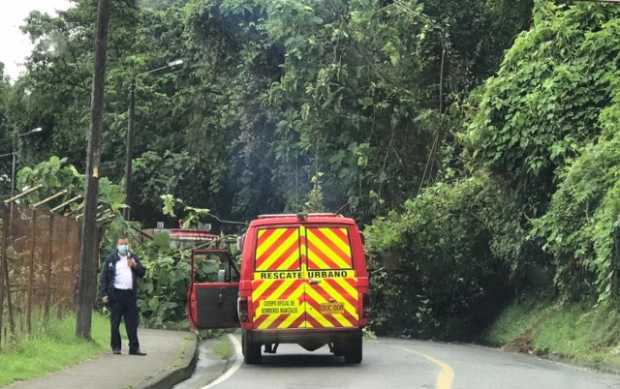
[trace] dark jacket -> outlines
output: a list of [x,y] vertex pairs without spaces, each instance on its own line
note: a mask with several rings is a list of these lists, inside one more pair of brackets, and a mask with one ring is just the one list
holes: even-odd
[[[100,277],[100,298],[107,296],[110,300],[114,300],[114,284],[116,273],[116,264],[121,258],[116,250],[107,257],[103,264]],[[132,269],[133,283],[132,282],[134,294],[137,298],[137,279],[143,277],[145,273],[145,270],[138,257],[133,253],[129,252],[128,257],[134,259],[137,265],[136,267]]]

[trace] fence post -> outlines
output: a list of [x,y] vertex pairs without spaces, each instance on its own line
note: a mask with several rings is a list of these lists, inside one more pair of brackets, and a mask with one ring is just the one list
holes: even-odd
[[0,248],[0,351],[2,348],[2,340],[4,325],[3,319],[4,319],[4,294],[5,289],[4,284],[4,266],[6,255],[7,249],[8,225],[8,221],[6,208],[3,208],[4,214],[2,220],[3,220],[2,227],[2,245]]
[[13,211],[14,204],[11,202],[8,211],[5,207],[5,218],[8,213],[8,221],[6,227],[5,234],[5,244],[3,248],[3,262],[4,260],[3,272],[0,276],[4,278],[5,293],[7,304],[10,328],[12,336],[16,336],[15,322],[12,303],[11,296],[11,290],[9,276],[9,271],[8,267],[9,265],[7,252],[8,248],[9,232],[11,237],[13,237],[12,225],[14,214],[14,209]]
[[33,295],[34,273],[35,258],[36,244],[36,225],[37,220],[36,209],[32,209],[31,230],[31,255],[29,269],[29,275],[27,297],[27,330],[30,335],[32,332],[32,305]]
[[616,225],[614,229],[613,238],[614,236],[613,257],[613,261],[612,270],[614,273],[612,276],[612,283],[611,287],[612,293],[612,297],[614,298],[618,297],[619,293],[620,269],[620,226]]
[[[66,265],[66,258],[70,258],[71,263],[70,267],[71,271],[71,276],[72,278],[74,269],[73,264],[73,253],[70,257],[66,256],[68,252],[68,247],[69,237],[71,232],[70,227],[71,227],[70,223],[71,219],[67,216],[63,216],[64,227],[64,239],[62,240],[63,244],[62,250],[63,260],[62,262],[63,270]],[[57,317],[59,320],[63,318],[64,310],[68,303],[64,299],[67,295],[63,293],[63,300],[57,304]],[[72,279],[71,277],[69,281],[66,276],[62,279],[64,283],[63,288],[72,289]]]
[[51,301],[52,289],[52,264],[53,260],[54,232],[54,221],[55,215],[49,211],[48,238],[47,268],[46,281],[47,287],[45,304],[44,313],[44,319],[46,324],[50,323],[49,322],[49,317]]

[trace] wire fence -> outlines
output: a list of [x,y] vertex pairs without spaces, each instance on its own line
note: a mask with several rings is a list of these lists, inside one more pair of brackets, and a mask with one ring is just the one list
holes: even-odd
[[0,206],[0,350],[10,341],[33,333],[33,328],[48,323],[51,317],[61,318],[68,312],[74,309],[74,303],[78,284],[81,224],[73,218],[52,213],[45,209],[35,209],[12,205]]

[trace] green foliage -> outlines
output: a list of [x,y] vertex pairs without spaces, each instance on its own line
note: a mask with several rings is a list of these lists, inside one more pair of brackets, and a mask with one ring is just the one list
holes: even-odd
[[[122,177],[125,133],[130,80],[136,78],[135,165],[132,215],[148,224],[161,220],[159,197],[168,193],[200,208],[209,207],[225,218],[246,220],[262,212],[301,211],[313,189],[312,179],[320,170],[324,210],[344,209],[364,222],[397,206],[417,190],[438,121],[423,120],[438,109],[441,53],[447,54],[443,87],[444,106],[459,99],[496,69],[504,49],[508,47],[516,33],[529,25],[531,1],[466,1],[410,0],[397,2],[337,0],[319,2],[308,0],[145,0],[136,3],[114,0],[109,47],[102,173],[118,183]],[[64,156],[82,172],[83,168],[92,66],[94,2],[75,2],[74,7],[56,17],[33,11],[23,28],[36,45],[27,66],[29,71],[13,88],[9,120],[13,128],[31,128],[42,125],[45,132],[35,138],[24,139],[22,164],[29,165],[46,158],[48,153]],[[181,57],[186,62],[182,67],[143,74]],[[456,122],[442,129],[447,133],[461,124]],[[440,166],[431,169],[434,177]]]
[[164,215],[176,217],[175,209],[179,206],[183,207],[182,223],[181,228],[198,228],[201,222],[201,218],[210,215],[210,210],[206,208],[198,208],[186,205],[183,200],[175,198],[169,194],[161,195],[161,199],[163,203],[162,211]]
[[[17,186],[18,190],[22,191],[40,184],[43,187],[27,197],[26,200],[30,205],[59,192],[66,189],[67,193],[64,195],[64,199],[69,199],[83,192],[84,185],[84,175],[79,173],[74,165],[68,164],[66,158],[61,159],[56,156],[52,156],[49,160],[41,162],[33,167],[25,167],[19,170],[17,177]],[[105,205],[105,207],[114,213],[118,213],[124,206],[125,196],[124,192],[120,186],[112,183],[108,178],[102,177],[99,181],[99,203]],[[77,202],[71,206],[76,207],[81,203]]]
[[140,285],[139,306],[144,325],[159,328],[165,328],[185,319],[185,308],[187,288],[190,281],[190,275],[189,250],[180,251],[171,249],[169,245],[169,240],[165,238],[165,234],[158,234],[163,236],[156,235],[154,241],[147,241],[138,248],[137,252],[146,270],[146,274]]
[[546,249],[553,254],[557,268],[556,284],[565,297],[578,300],[589,297],[606,300],[619,291],[613,290],[614,282],[618,277],[617,269],[614,265],[614,230],[620,227],[619,219],[620,213],[620,134],[618,124],[620,109],[620,101],[617,96],[612,104],[601,112],[601,124],[604,129],[603,133],[596,141],[584,147],[578,157],[563,172],[558,190],[554,193],[549,211],[535,222],[534,234],[544,239]]
[[531,257],[553,271],[555,288],[564,300],[607,300],[617,292],[615,283],[618,276],[613,265],[613,233],[618,223],[620,196],[618,184],[619,153],[618,120],[620,109],[618,105],[618,41],[620,8],[588,4],[566,6],[545,2],[538,5],[534,27],[517,38],[513,47],[508,51],[497,75],[487,81],[480,94],[478,109],[463,136],[466,149],[465,154],[470,170],[488,167],[493,174],[506,180],[517,195],[522,228],[528,231],[528,242],[538,247]]
[[314,186],[308,195],[308,201],[304,205],[304,212],[324,212],[324,201],[321,183],[321,178],[323,175],[323,173],[319,172],[314,176],[312,177],[311,182]]
[[378,219],[365,230],[366,241],[372,260],[372,267],[378,269],[373,274],[373,314],[370,326],[379,333],[393,333],[401,331],[407,335],[443,338],[463,338],[476,333],[510,293],[509,284],[511,265],[507,253],[518,251],[519,240],[511,236],[519,233],[520,229],[513,217],[515,209],[509,196],[488,175],[479,175],[450,184],[440,183],[428,188],[415,198],[406,202],[402,213],[391,212],[387,217]]
[[470,124],[466,139],[466,146],[475,165],[489,166],[493,173],[506,177],[521,196],[529,216],[541,216],[556,185],[555,172],[580,153],[580,149],[602,131],[599,116],[601,110],[610,103],[613,91],[612,80],[617,71],[614,61],[620,51],[616,43],[619,8],[594,5],[580,5],[568,7],[546,2],[540,3],[534,28],[520,35],[511,49],[507,52],[497,76],[490,78],[485,84],[477,112]]

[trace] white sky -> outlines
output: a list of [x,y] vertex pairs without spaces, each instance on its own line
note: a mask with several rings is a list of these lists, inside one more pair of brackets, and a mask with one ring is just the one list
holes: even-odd
[[0,62],[3,62],[5,66],[5,73],[14,81],[20,73],[25,69],[23,65],[27,56],[29,56],[32,49],[32,45],[27,35],[23,34],[19,28],[31,11],[38,10],[52,14],[57,10],[66,10],[70,5],[69,0],[0,0],[1,7],[0,16]]

